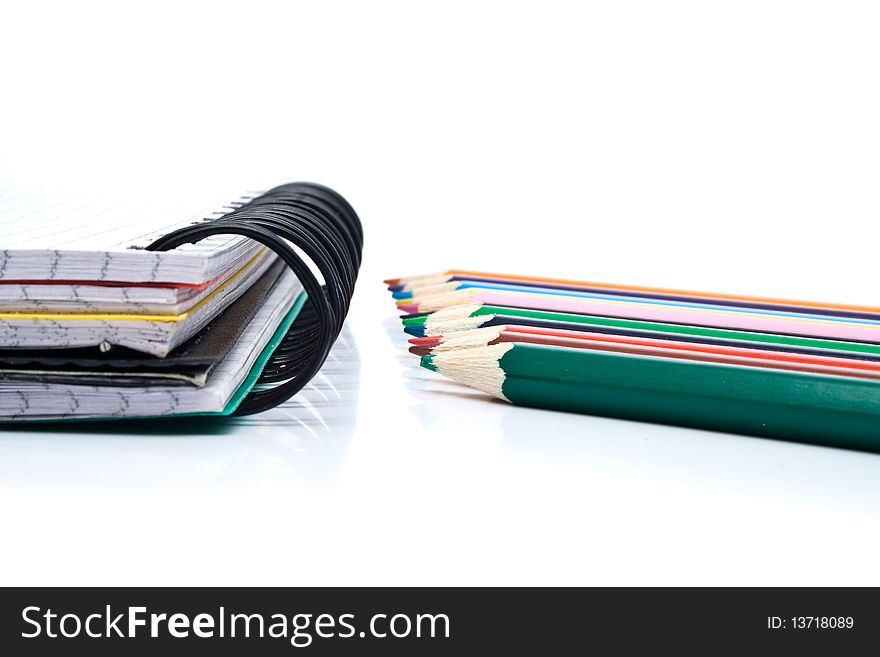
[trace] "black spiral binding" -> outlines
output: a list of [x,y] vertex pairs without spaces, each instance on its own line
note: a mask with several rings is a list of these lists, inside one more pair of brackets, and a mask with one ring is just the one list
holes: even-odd
[[[248,237],[265,245],[282,258],[302,283],[308,298],[300,314],[267,363],[254,389],[243,400],[234,414],[240,416],[261,412],[286,401],[306,385],[320,369],[340,332],[349,307],[360,265],[363,242],[362,225],[355,211],[343,197],[329,188],[311,183],[289,183],[275,188],[219,217],[169,233],[148,246],[146,250],[163,251],[219,234],[234,234]],[[291,244],[301,249],[320,271],[325,283],[321,284]]]

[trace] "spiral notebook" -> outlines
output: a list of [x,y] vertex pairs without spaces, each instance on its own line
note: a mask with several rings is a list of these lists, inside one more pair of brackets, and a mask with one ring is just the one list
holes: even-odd
[[[192,192],[176,198],[156,194],[144,199],[87,198],[38,190],[0,189],[0,419],[126,418],[211,413],[255,412],[274,405],[294,394],[318,369],[341,324],[356,276],[362,239],[359,220],[350,205],[332,190],[308,183],[294,183],[261,192],[234,192],[223,197]],[[343,263],[328,262],[327,253],[338,253],[341,245],[348,255]],[[310,271],[318,269],[334,292],[328,295]],[[294,341],[296,320],[310,327]],[[305,250],[312,263],[303,262],[291,243]]]

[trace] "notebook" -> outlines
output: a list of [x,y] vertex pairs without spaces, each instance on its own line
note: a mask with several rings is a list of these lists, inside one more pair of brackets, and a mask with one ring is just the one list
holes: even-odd
[[199,414],[248,414],[269,408],[292,396],[318,371],[342,325],[357,276],[363,239],[359,218],[345,199],[331,189],[310,183],[291,183],[260,192],[236,192],[220,195],[194,192],[173,198],[157,192],[142,198],[92,198],[37,189],[0,189],[0,420],[116,419]]

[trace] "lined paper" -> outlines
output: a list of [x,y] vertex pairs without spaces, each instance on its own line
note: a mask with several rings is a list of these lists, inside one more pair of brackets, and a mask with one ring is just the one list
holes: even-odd
[[259,245],[247,238],[223,235],[210,237],[195,244],[187,244],[166,253],[149,252],[142,250],[156,239],[182,227],[221,217],[235,207],[257,196],[261,192],[242,192],[221,196],[214,193],[199,193],[176,197],[162,194],[140,199],[91,198],[36,189],[0,188],[0,280],[65,280],[88,281],[155,282],[201,284],[219,275],[234,262],[253,254]]

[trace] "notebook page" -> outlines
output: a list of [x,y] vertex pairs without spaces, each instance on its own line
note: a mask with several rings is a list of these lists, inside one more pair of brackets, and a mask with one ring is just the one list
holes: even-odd
[[224,215],[234,207],[256,196],[259,192],[217,193],[159,194],[138,198],[87,197],[69,193],[9,188],[0,190],[0,280],[67,280],[202,283],[236,260],[252,253],[256,246],[251,240],[237,236],[219,235],[163,253],[144,252],[144,248],[159,237],[180,228]]

